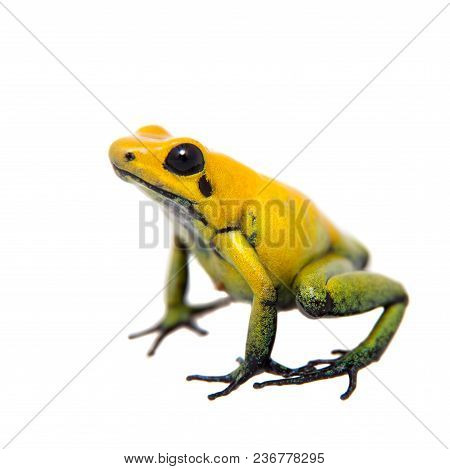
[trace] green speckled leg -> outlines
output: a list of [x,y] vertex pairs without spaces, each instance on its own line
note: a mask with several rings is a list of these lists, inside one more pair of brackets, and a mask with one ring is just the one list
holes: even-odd
[[129,336],[130,339],[141,337],[155,332],[159,332],[152,346],[148,352],[148,356],[153,355],[159,345],[166,336],[178,329],[184,327],[201,335],[206,335],[208,332],[200,328],[194,320],[195,317],[213,311],[230,303],[230,298],[225,298],[206,304],[198,306],[190,306],[185,303],[185,299],[188,282],[188,251],[184,245],[176,237],[170,261],[168,280],[168,284],[166,290],[166,313],[163,319],[159,323],[154,326]]
[[228,383],[227,387],[221,391],[209,395],[208,399],[213,400],[227,395],[254,376],[266,372],[286,377],[291,376],[294,370],[286,367],[274,361],[270,357],[275,338],[276,330],[277,311],[273,304],[261,302],[257,299],[253,301],[253,305],[248,332],[245,359],[238,358],[239,367],[230,373],[223,375],[216,376],[200,375],[191,375],[187,377],[188,381],[196,380],[210,382],[221,382]]
[[[305,366],[297,369],[293,378],[254,384],[255,389],[271,385],[301,384],[344,375],[349,375],[349,387],[340,399],[348,399],[356,387],[357,371],[380,359],[398,328],[404,314],[408,300],[407,295],[402,285],[381,275],[360,271],[355,271],[352,262],[336,254],[331,254],[305,267],[297,277],[294,286],[299,309],[310,318],[341,317],[366,312],[381,306],[384,307],[384,312],[366,339],[351,351],[335,350],[341,356],[337,358],[311,361]],[[317,369],[317,365],[328,365],[324,368]]]

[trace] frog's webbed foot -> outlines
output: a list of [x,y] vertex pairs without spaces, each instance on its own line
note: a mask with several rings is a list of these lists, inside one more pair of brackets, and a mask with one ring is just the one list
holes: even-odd
[[291,376],[295,370],[285,367],[270,359],[264,365],[248,362],[240,357],[236,359],[240,366],[230,373],[225,375],[214,376],[196,375],[191,375],[186,378],[189,381],[196,380],[210,382],[217,382],[230,383],[226,388],[219,392],[208,395],[208,399],[213,400],[219,397],[225,396],[229,394],[252,377],[262,373],[267,372],[286,377]]
[[[347,390],[341,396],[342,401],[348,399],[356,388],[357,382],[357,372],[368,364],[366,359],[360,355],[357,351],[333,350],[332,353],[342,355],[336,358],[312,360],[302,367],[296,369],[294,372],[296,376],[287,379],[277,380],[273,380],[254,384],[254,389],[260,389],[264,387],[273,385],[280,386],[294,384],[300,385],[311,382],[345,375],[349,375],[349,384]],[[316,368],[322,365],[328,365],[322,368]]]
[[194,306],[180,305],[175,307],[169,308],[163,320],[157,324],[147,329],[129,335],[129,339],[134,339],[148,335],[157,332],[157,336],[147,354],[149,356],[153,356],[158,347],[165,338],[172,333],[182,328],[186,328],[196,333],[201,336],[205,336],[209,333],[199,326],[194,318],[215,310],[219,308],[227,305],[231,302],[231,298],[225,298],[200,306]]

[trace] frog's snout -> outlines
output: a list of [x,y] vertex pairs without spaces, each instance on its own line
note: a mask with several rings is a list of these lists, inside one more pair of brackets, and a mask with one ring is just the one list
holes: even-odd
[[139,159],[140,154],[137,148],[130,148],[129,142],[122,139],[112,143],[109,149],[109,157],[115,172],[117,176],[126,181],[128,181],[129,173],[134,174],[136,170],[135,164]]
[[129,144],[128,140],[123,139],[113,142],[109,149],[109,157],[111,162],[115,167],[127,170],[131,162],[132,164],[139,159],[138,157],[140,153],[138,149]]

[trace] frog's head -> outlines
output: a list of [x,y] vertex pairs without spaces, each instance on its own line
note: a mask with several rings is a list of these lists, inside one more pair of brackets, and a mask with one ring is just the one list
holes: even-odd
[[[147,126],[138,130],[135,135],[119,139],[110,146],[109,155],[115,171],[120,178],[136,185],[149,196],[160,202],[168,202],[171,207],[180,207],[217,226],[226,226],[234,220],[239,211],[238,204],[233,204],[231,211],[226,212],[215,209],[225,199],[236,201],[247,198],[254,178],[260,178],[253,171],[228,157],[222,154],[213,152],[197,141],[190,138],[174,138],[163,128],[156,126]],[[241,179],[241,184],[236,184],[236,178]]]
[[212,195],[212,187],[206,175],[206,163],[208,151],[201,143],[190,138],[174,138],[163,128],[156,126],[147,126],[138,130],[135,135],[119,139],[112,144],[109,151],[110,159],[116,173],[121,179],[136,185],[148,195],[161,202],[174,202],[179,205],[187,207],[197,204]]

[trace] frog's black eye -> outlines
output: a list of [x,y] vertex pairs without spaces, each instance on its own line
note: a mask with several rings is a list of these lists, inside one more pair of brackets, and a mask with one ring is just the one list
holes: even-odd
[[203,170],[204,166],[204,158],[201,150],[195,145],[189,143],[185,143],[174,147],[170,151],[164,163],[164,168],[178,175],[186,176],[197,173]]

